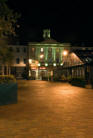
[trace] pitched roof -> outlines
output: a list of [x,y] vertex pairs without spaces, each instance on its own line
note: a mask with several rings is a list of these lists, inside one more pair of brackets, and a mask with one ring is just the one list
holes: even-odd
[[60,43],[55,40],[50,38],[51,39],[46,39],[40,43],[43,43],[52,44],[56,44]]
[[76,49],[78,50],[74,50],[74,52],[83,62],[84,63],[89,63],[93,62],[93,50],[80,50]]

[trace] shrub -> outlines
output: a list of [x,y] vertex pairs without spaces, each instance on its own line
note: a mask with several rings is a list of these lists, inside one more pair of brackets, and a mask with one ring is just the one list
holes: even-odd
[[0,84],[7,83],[16,83],[16,80],[14,76],[12,75],[0,75]]
[[62,82],[63,81],[66,81],[67,79],[65,75],[63,74],[61,77]]
[[85,87],[86,83],[85,79],[83,78],[72,78],[70,81],[71,84],[76,86]]

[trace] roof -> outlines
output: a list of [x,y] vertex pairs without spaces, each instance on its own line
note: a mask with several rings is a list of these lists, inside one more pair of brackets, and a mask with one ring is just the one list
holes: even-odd
[[40,43],[43,43],[52,44],[56,44],[60,43],[55,40],[50,38],[51,39],[46,39]]
[[87,64],[85,63],[92,63],[93,61],[93,49],[91,50],[83,50],[77,49],[73,51],[83,62],[83,63]]

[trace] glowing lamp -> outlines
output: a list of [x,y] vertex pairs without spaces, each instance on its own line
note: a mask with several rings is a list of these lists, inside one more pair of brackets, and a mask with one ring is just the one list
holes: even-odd
[[56,63],[53,63],[53,66],[56,66]]
[[63,63],[61,63],[60,66],[63,66]]
[[69,52],[65,50],[64,52],[63,50],[63,54],[65,57],[68,53]]
[[45,63],[45,66],[48,66],[48,63]]
[[40,66],[40,63],[38,63],[38,66]]
[[32,59],[29,59],[29,64],[33,63],[32,62]]
[[42,53],[40,56],[41,60],[44,56]]

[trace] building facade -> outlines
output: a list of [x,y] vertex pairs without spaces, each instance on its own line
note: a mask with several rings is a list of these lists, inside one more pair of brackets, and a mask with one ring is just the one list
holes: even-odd
[[[16,75],[14,76],[17,78],[22,78],[22,74],[24,71],[25,69],[26,71],[27,57],[27,48],[28,50],[27,46],[22,46],[24,45],[20,46],[22,45],[8,45],[7,47],[9,48],[12,53],[13,57],[13,59],[11,59],[11,63],[9,65],[10,67],[10,73],[9,72],[9,71],[7,72],[6,71],[6,64],[4,64],[4,68],[3,71],[4,69],[4,74],[8,74],[9,73],[10,74]],[[4,63],[0,63],[0,74],[2,74],[2,64]]]
[[[12,61],[10,65],[11,70],[9,72],[15,76],[17,78],[27,78],[27,76],[31,79],[49,80],[53,80],[55,78],[61,79],[61,76],[64,75],[67,77],[69,76],[74,77],[82,77],[88,79],[88,80],[92,78],[91,75],[92,73],[93,75],[93,68],[92,64],[93,60],[93,47],[73,47],[69,44],[71,43],[61,43],[51,38],[50,30],[48,29],[47,29],[43,31],[43,39],[45,39],[41,42],[29,42],[28,45],[8,45],[8,46],[13,54],[13,58]],[[2,74],[2,63],[0,63],[0,74]],[[7,74],[6,69],[6,65],[4,65],[4,74]]]
[[29,50],[28,49],[29,53],[28,55],[29,59],[29,76],[32,76],[32,78],[39,79],[53,79],[53,77],[58,68],[63,66],[63,55],[64,57],[63,52],[65,51],[69,51],[70,47],[70,44],[68,43],[60,43],[53,39],[52,39],[50,34],[50,30],[44,30],[43,35],[44,41],[43,41],[39,43],[36,42],[32,43],[32,42],[28,44]]

